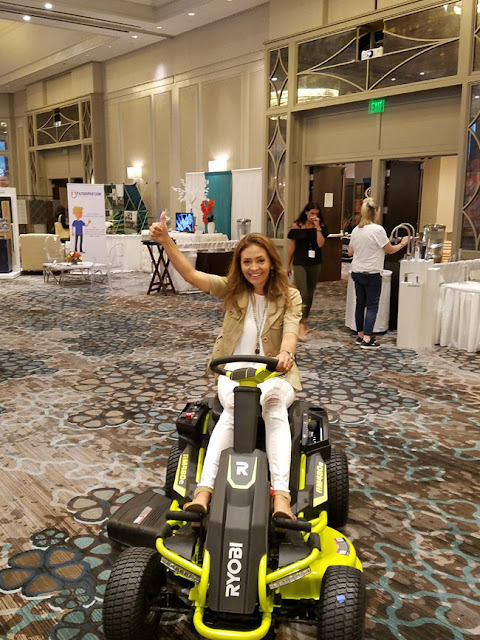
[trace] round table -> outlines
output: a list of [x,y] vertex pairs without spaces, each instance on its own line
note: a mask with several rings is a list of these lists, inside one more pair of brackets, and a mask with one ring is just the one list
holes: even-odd
[[472,281],[471,282],[451,283],[441,286],[437,320],[437,341],[440,345],[470,352],[480,351],[480,282]]

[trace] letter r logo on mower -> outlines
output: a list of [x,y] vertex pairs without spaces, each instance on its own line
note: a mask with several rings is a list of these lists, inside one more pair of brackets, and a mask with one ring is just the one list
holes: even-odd
[[236,461],[236,475],[239,476],[241,475],[249,477],[248,476],[249,463],[245,461]]
[[245,457],[238,454],[231,454],[229,456],[227,476],[227,482],[232,488],[244,490],[248,489],[256,482],[257,458],[252,457],[245,459]]

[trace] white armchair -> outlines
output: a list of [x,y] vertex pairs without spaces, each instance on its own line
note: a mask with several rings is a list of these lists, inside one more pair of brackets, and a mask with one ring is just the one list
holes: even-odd
[[21,267],[23,271],[43,271],[43,263],[46,261],[45,256],[45,242],[46,238],[57,238],[59,241],[59,237],[53,234],[35,233],[30,234],[20,234],[20,247]]

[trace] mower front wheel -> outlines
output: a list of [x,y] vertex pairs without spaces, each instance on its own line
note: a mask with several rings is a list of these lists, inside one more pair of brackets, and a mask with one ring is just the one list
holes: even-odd
[[106,589],[103,608],[103,624],[106,640],[154,640],[157,636],[157,630],[161,614],[152,607],[166,581],[165,570],[161,562],[161,558],[157,551],[147,548],[129,548],[122,553],[115,565],[109,578]]
[[365,602],[365,587],[363,573],[359,570],[349,566],[329,566],[326,571],[322,581],[320,598],[317,608],[318,632],[318,640],[362,640],[364,636]]

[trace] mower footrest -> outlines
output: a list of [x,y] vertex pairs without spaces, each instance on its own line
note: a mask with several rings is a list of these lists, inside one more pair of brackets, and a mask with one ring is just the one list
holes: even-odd
[[278,567],[280,568],[306,558],[311,552],[311,551],[300,532],[294,531],[287,531],[285,538],[285,542],[280,543],[279,548],[279,554]]
[[194,549],[197,539],[197,535],[193,530],[191,525],[187,524],[182,527],[172,536],[164,539],[164,543],[165,547],[184,558],[190,561],[194,553]]

